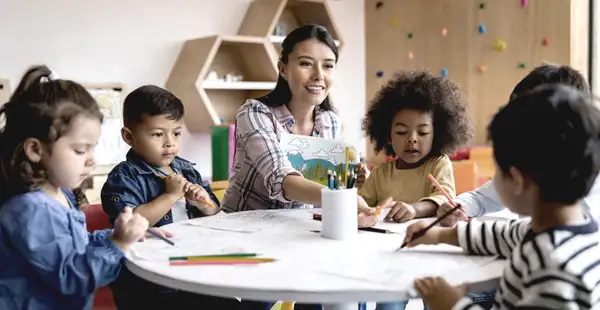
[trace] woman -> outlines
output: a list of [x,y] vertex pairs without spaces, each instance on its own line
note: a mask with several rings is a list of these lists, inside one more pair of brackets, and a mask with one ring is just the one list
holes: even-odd
[[[324,27],[316,25],[306,25],[293,30],[282,43],[282,50],[279,62],[279,76],[275,89],[265,96],[247,100],[238,111],[236,118],[236,148],[233,167],[229,179],[229,186],[222,201],[222,207],[225,212],[233,212],[262,209],[307,208],[321,204],[321,191],[324,186],[302,177],[301,173],[294,169],[279,144],[282,135],[287,133],[333,139],[341,138],[341,121],[334,111],[328,95],[333,82],[338,56],[338,51],[333,39]],[[359,226],[374,226],[375,220],[372,211],[359,195],[357,199],[358,211],[368,216],[359,216]],[[270,309],[270,303],[244,301],[242,309]],[[297,305],[295,309],[309,309],[308,306]],[[322,307],[312,305],[310,309]]]

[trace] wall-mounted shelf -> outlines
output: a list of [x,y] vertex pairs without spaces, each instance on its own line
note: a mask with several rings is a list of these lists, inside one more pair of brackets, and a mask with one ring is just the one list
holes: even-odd
[[[219,124],[223,121],[234,121],[236,111],[245,99],[258,94],[258,90],[266,92],[274,87],[274,81],[277,77],[276,60],[277,56],[265,37],[247,36],[213,36],[186,41],[166,83],[166,87],[182,100],[186,106],[185,122],[190,131],[210,132],[211,127]],[[231,77],[242,76],[240,81],[225,81],[227,75]],[[216,75],[217,79],[213,77],[207,79],[211,75]]]
[[[166,82],[166,87],[184,102],[186,109],[185,120],[187,128],[193,132],[210,132],[212,126],[235,121],[236,112],[246,99],[262,95],[274,89],[278,75],[277,63],[279,46],[288,32],[301,25],[313,23],[325,26],[335,39],[338,46],[342,45],[339,30],[333,21],[330,7],[327,0],[256,0],[251,3],[238,31],[238,35],[221,35],[199,38],[186,41]],[[286,30],[282,32],[279,25],[285,25]]]

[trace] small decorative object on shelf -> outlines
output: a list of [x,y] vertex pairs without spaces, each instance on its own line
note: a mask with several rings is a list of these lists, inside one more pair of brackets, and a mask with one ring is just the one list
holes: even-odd
[[287,25],[285,24],[286,23],[278,22],[275,27],[274,30],[273,35],[278,36],[286,36],[287,34]]
[[219,80],[219,79],[218,75],[216,71],[211,71],[207,73],[205,80]]

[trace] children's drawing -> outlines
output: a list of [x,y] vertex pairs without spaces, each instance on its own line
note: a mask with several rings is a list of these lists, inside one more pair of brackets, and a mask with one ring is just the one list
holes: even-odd
[[121,118],[121,91],[117,89],[105,88],[90,88],[88,90],[95,99],[100,107],[100,109],[103,114],[105,118]]
[[343,141],[339,140],[329,140],[316,137],[293,135],[295,134],[286,134],[281,137],[280,144],[281,148],[286,152],[288,159],[292,165],[297,171],[301,172],[304,177],[327,186],[327,181],[328,171],[335,172],[339,176],[344,177],[346,162],[346,148],[348,148],[348,171],[352,171],[359,161],[358,153],[355,147],[350,145]]

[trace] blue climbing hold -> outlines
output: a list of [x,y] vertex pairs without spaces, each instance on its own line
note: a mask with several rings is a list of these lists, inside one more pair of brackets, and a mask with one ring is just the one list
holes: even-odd
[[383,71],[377,71],[376,76],[379,78],[383,77]]
[[446,70],[445,68],[441,70],[441,75],[442,77],[446,77],[448,74],[447,68]]
[[484,24],[479,24],[478,29],[479,33],[483,34],[486,33],[486,28]]

